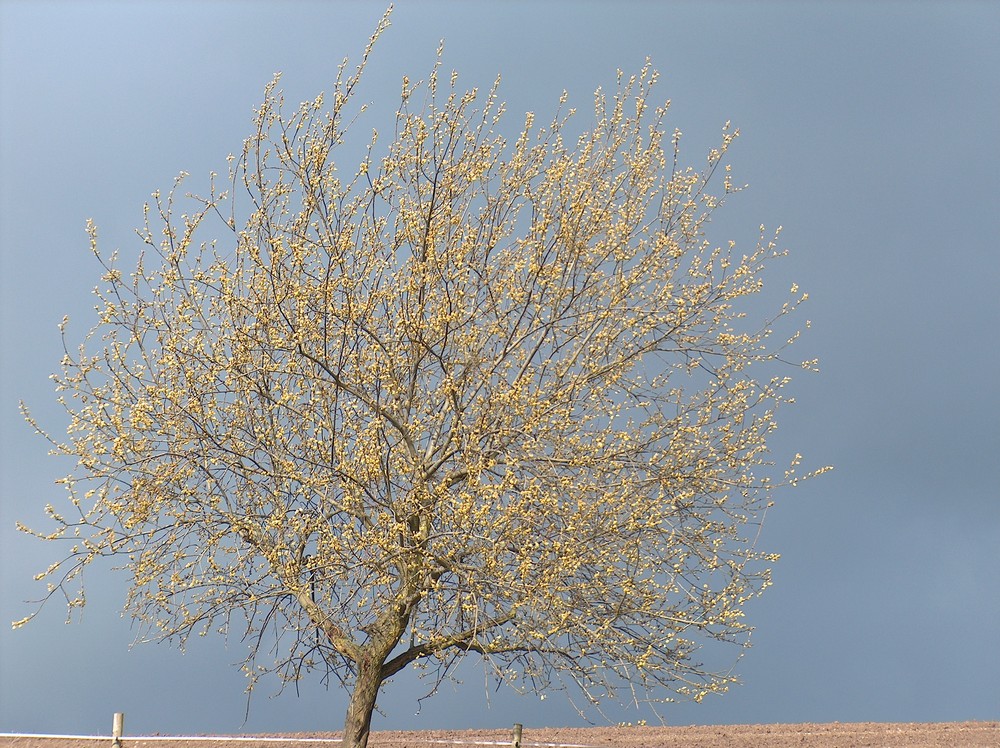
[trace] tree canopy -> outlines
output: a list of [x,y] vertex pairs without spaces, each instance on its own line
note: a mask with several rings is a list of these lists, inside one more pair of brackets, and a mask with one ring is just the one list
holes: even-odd
[[[39,534],[73,547],[42,576],[75,607],[83,604],[82,571],[96,559],[113,556],[131,577],[126,608],[155,634],[178,642],[214,630],[246,640],[251,687],[267,672],[291,683],[316,670],[351,689],[346,742],[364,748],[379,686],[412,663],[441,679],[461,655],[479,654],[494,677],[518,688],[543,690],[558,681],[577,685],[594,702],[621,691],[700,698],[732,681],[696,662],[694,651],[709,639],[747,643],[744,603],[768,586],[770,555],[755,548],[756,533],[774,483],[795,482],[794,470],[774,477],[767,444],[791,369],[781,353],[795,335],[771,335],[805,296],[796,290],[768,316],[755,317],[765,264],[782,252],[762,227],[758,244],[745,253],[707,238],[708,220],[735,188],[723,158],[738,132],[727,124],[704,168],[684,167],[679,158],[680,133],[666,127],[667,107],[649,103],[658,75],[649,65],[594,99],[594,121],[576,138],[566,95],[544,128],[529,112],[517,137],[505,138],[497,84],[484,93],[459,88],[456,75],[442,76],[440,60],[424,82],[403,81],[396,121],[358,150],[358,84],[364,67],[342,67],[331,93],[288,111],[274,79],[239,156],[230,158],[229,182],[200,198],[175,189],[147,204],[143,253],[122,258],[99,251],[96,227],[88,225],[93,251],[104,267],[97,324],[79,348],[69,342],[56,381],[69,418],[68,436],[53,439],[54,451],[74,459],[66,509],[48,508],[57,529]],[[362,155],[356,168],[340,159],[353,148]]]

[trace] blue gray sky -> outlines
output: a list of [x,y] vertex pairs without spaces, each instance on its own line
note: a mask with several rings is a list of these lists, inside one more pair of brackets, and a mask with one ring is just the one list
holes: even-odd
[[[660,96],[673,100],[669,124],[684,130],[686,157],[697,164],[730,118],[743,131],[731,157],[737,179],[751,185],[720,213],[713,239],[753,243],[759,223],[784,226],[783,243],[792,253],[775,271],[767,291],[778,303],[793,280],[811,295],[803,315],[813,323],[799,350],[821,358],[821,374],[796,379],[797,407],[783,411],[775,451],[803,453],[807,467],[833,463],[835,472],[778,495],[761,544],[783,554],[772,589],[750,607],[755,645],[736,666],[744,684],[722,697],[660,710],[669,724],[829,721],[940,721],[1000,718],[1000,491],[997,474],[1000,433],[1000,4],[989,2],[401,2],[374,55],[361,96],[391,112],[403,73],[419,78],[431,68],[439,39],[445,39],[445,62],[468,85],[488,86],[500,72],[513,129],[526,109],[549,115],[563,88],[584,113],[597,85],[612,86],[617,68],[637,72],[648,55],[662,74]],[[68,312],[82,337],[98,273],[83,230],[87,217],[98,222],[104,248],[135,249],[143,201],[183,169],[198,177],[225,169],[227,153],[238,152],[265,84],[280,69],[289,101],[306,100],[328,87],[343,56],[357,57],[383,9],[378,2],[61,2],[0,0],[0,622],[21,618],[40,591],[30,578],[54,559],[56,548],[17,534],[14,520],[43,524],[43,505],[63,499],[53,481],[66,470],[21,420],[16,403],[24,398],[44,423],[61,424],[49,380],[61,357],[57,324]],[[254,697],[246,723],[240,644],[208,638],[182,654],[164,645],[129,646],[136,633],[120,614],[124,577],[91,574],[84,620],[66,627],[64,610],[53,604],[26,629],[0,626],[0,731],[108,733],[113,711],[127,712],[127,732],[212,732],[340,729],[346,699],[314,682],[272,699],[276,684],[264,683]],[[383,694],[376,730],[586,724],[558,693],[544,700],[486,691],[481,670],[471,663],[460,672],[464,682],[417,706],[421,684],[401,677]],[[604,712],[612,722],[652,719],[651,713],[611,706]]]

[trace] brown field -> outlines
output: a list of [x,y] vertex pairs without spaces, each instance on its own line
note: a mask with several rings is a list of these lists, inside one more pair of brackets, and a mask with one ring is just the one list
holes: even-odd
[[[522,741],[523,748],[532,748],[532,744],[568,744],[598,748],[787,748],[807,746],[824,748],[1000,748],[1000,722],[967,722],[918,724],[862,723],[671,727],[553,728],[524,729]],[[369,748],[443,748],[447,745],[510,744],[510,730],[469,731],[373,732]],[[122,748],[176,748],[187,745],[206,748],[325,748],[327,744],[305,740],[284,742],[226,739],[189,741],[179,740],[131,739],[126,735],[122,740]],[[0,737],[0,748],[90,748],[110,746],[112,740],[82,740],[35,737]],[[303,734],[280,736],[294,738],[336,738],[337,734]]]

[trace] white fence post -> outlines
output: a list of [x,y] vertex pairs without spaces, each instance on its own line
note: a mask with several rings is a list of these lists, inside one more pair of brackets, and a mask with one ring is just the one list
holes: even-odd
[[121,740],[123,732],[124,717],[124,713],[116,712],[113,717],[112,740],[112,748],[121,748]]
[[522,730],[523,728],[521,723],[515,723],[513,727],[512,748],[521,748]]

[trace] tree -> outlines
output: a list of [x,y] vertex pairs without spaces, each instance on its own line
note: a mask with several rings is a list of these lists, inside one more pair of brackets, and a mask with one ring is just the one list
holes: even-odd
[[56,453],[74,458],[67,510],[48,509],[57,529],[41,536],[73,547],[40,577],[73,608],[83,605],[82,571],[99,558],[117,558],[131,577],[126,609],[158,636],[183,644],[189,636],[216,630],[247,640],[250,687],[269,672],[290,683],[317,669],[352,690],[344,737],[351,748],[365,748],[379,687],[412,663],[443,679],[460,656],[476,652],[498,680],[527,690],[574,683],[594,702],[627,687],[698,698],[731,682],[692,659],[697,647],[711,639],[747,644],[743,605],[769,585],[768,555],[755,549],[754,536],[773,487],[766,443],[787,380],[770,335],[805,296],[797,294],[761,324],[752,322],[745,303],[761,291],[764,262],[780,253],[764,234],[749,255],[713,245],[704,235],[710,217],[735,188],[725,167],[719,195],[709,185],[737,131],[727,124],[703,171],[679,165],[679,132],[667,133],[664,107],[647,103],[658,76],[648,65],[609,96],[597,91],[593,127],[569,144],[574,111],[563,109],[541,130],[529,113],[516,141],[503,138],[496,83],[484,97],[440,79],[440,57],[425,84],[404,80],[391,143],[373,135],[353,174],[334,158],[350,147],[350,127],[365,108],[354,104],[364,61],[350,76],[342,65],[328,105],[322,96],[286,114],[276,80],[270,84],[239,158],[230,157],[229,190],[186,196],[192,210],[178,217],[179,185],[146,207],[144,250],[127,273],[99,249],[95,226],[88,224],[93,251],[104,268],[97,323],[78,350],[68,343],[56,384],[69,417],[68,437],[52,440]]

